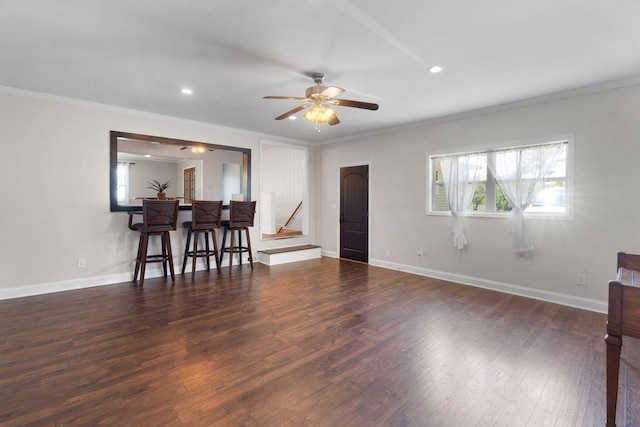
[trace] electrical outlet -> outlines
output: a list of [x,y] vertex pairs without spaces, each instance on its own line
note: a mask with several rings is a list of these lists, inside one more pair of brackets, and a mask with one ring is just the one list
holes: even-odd
[[586,286],[587,282],[587,275],[585,274],[577,274],[577,282],[576,280],[577,285],[584,286]]
[[417,252],[417,256],[420,260],[423,256],[423,254],[422,250],[418,250]]
[[389,257],[390,255],[390,249],[387,249],[386,252],[386,256]]
[[86,264],[86,262],[84,258],[78,258],[77,261],[77,268],[85,268]]

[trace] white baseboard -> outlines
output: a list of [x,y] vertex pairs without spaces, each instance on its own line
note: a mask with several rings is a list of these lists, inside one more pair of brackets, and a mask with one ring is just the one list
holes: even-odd
[[[0,289],[0,300],[4,300],[66,291],[93,287],[107,285],[124,282],[132,280],[132,273],[122,273],[97,277],[93,277],[77,279],[65,281],[54,282],[23,286],[10,288]],[[149,273],[146,278],[152,277]]]
[[[131,272],[92,277],[30,285],[10,288],[0,289],[0,300],[10,299],[67,291],[133,281],[133,263],[131,267]],[[145,279],[157,278],[163,276],[162,269],[158,263],[153,265],[147,265]],[[180,259],[180,265],[174,265],[175,275],[180,274],[182,267],[182,259]],[[204,264],[199,262],[195,271],[205,270],[206,268]],[[226,256],[221,267],[228,266],[228,256]],[[187,273],[191,272],[190,260],[187,265]],[[215,268],[215,261],[211,260],[214,270]],[[234,260],[234,265],[237,265],[237,256]],[[248,258],[243,258],[243,262],[248,262]]]
[[[94,277],[90,277],[57,282],[53,282],[0,289],[0,300],[11,299],[66,291],[107,285],[131,281],[133,280],[133,272],[134,266],[132,262],[130,272]],[[155,264],[151,265],[147,265],[145,279],[161,277],[163,274],[160,264]],[[175,274],[180,274],[182,267],[182,258],[174,260],[180,263],[174,266]],[[229,255],[225,253],[221,262],[221,268],[228,267],[229,259]],[[201,261],[197,263],[196,271],[206,270],[205,264]],[[242,256],[242,264],[248,264],[248,256],[245,252]],[[191,273],[191,260],[188,260],[186,273]],[[238,265],[238,256],[234,255],[233,266]],[[215,261],[211,260],[214,270],[215,268]],[[254,261],[258,258],[254,255]]]
[[373,259],[368,262],[372,265],[393,270],[403,271],[414,274],[453,282],[461,284],[483,288],[525,297],[559,304],[601,313],[607,313],[609,304],[605,301],[600,301],[547,291],[473,277],[412,266],[389,262],[381,260]]
[[[473,277],[412,266],[375,259],[371,259],[370,265],[453,282],[497,291],[550,302],[601,313],[607,313],[608,307],[607,302],[589,299],[499,282]],[[71,280],[0,289],[0,300],[4,300],[71,290],[114,284],[132,280],[132,272],[95,277],[84,278]],[[145,278],[161,277],[162,273],[161,269],[149,268],[146,273]],[[337,258],[337,252],[321,250],[322,256]],[[220,266],[228,266],[228,255]],[[181,271],[181,265],[175,267],[176,272]],[[197,271],[204,269],[204,266],[198,266]],[[243,259],[244,264],[249,260]],[[237,260],[233,260],[235,265]]]
[[338,254],[336,252],[332,251],[327,251],[323,249],[321,252],[322,256],[333,258],[338,258]]

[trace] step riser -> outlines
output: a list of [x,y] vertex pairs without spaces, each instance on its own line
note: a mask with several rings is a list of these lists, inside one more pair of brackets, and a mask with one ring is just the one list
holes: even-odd
[[288,252],[284,252],[273,254],[267,254],[262,252],[258,252],[258,261],[269,266],[275,265],[299,261],[320,258],[321,256],[321,248],[316,248],[301,250],[296,250]]

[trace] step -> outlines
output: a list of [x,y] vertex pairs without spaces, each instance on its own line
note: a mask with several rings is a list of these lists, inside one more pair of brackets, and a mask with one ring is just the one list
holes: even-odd
[[258,261],[269,266],[275,265],[299,261],[320,258],[321,256],[321,247],[316,245],[300,245],[296,246],[286,247],[272,249],[260,250],[258,252]]

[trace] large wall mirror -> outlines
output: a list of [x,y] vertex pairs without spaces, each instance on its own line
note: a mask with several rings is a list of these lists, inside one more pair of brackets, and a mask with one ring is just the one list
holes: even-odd
[[150,187],[153,182],[168,183],[164,197],[180,199],[180,209],[191,209],[191,200],[223,200],[224,205],[228,206],[230,200],[251,200],[250,188],[251,150],[243,148],[114,131],[110,131],[110,204],[112,212],[139,210],[144,198],[158,198],[158,192]]
[[261,196],[260,200],[261,204],[260,214],[261,234],[261,239],[275,239],[299,237],[308,235],[309,210],[308,201],[308,151],[306,147],[281,144],[262,140],[261,145],[261,173],[260,180]]

